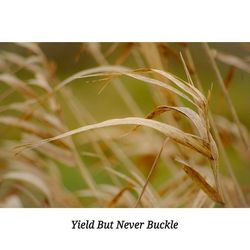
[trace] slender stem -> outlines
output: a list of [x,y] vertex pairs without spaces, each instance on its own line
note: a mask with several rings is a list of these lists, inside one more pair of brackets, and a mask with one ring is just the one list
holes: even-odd
[[137,208],[145,191],[148,184],[151,176],[157,165],[157,163],[160,157],[164,147],[169,139],[170,138],[166,138],[163,143],[159,152],[156,157],[152,166],[150,170],[146,180],[139,197],[135,205],[135,208]]

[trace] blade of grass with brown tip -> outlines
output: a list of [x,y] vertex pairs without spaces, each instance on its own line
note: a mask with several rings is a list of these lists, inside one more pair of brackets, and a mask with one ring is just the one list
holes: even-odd
[[160,106],[159,105],[156,109],[146,116],[147,119],[151,119],[159,115],[164,112],[171,111],[175,111],[187,117],[197,129],[201,138],[205,139],[206,137],[206,132],[205,125],[200,116],[191,109],[186,107],[176,107],[164,105]]
[[190,148],[204,155],[209,158],[214,159],[210,151],[206,142],[201,138],[197,136],[194,136],[188,133],[186,133],[174,127],[157,121],[149,120],[143,118],[127,117],[129,118],[113,119],[109,120],[95,124],[91,125],[84,126],[77,129],[72,130],[57,136],[43,140],[39,142],[32,144],[32,146],[25,146],[25,144],[23,149],[28,148],[34,148],[46,143],[62,139],[69,136],[94,129],[113,126],[122,125],[141,125],[152,128],[164,134],[174,141]]
[[195,170],[189,166],[185,162],[181,160],[176,160],[181,163],[183,169],[186,173],[193,181],[196,185],[200,187],[208,196],[209,198],[218,203],[223,204],[224,204],[221,197],[217,191],[209,184],[206,181],[202,175]]

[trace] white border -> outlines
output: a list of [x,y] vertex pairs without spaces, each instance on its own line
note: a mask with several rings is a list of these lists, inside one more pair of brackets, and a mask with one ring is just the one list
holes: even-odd
[[[0,209],[0,227],[1,243],[2,249],[20,249],[31,250],[58,249],[62,250],[67,249],[97,249],[103,250],[153,249],[185,249],[189,250],[234,249],[245,249],[249,244],[249,239],[250,209]],[[179,222],[179,228],[176,230],[104,230],[89,230],[85,229],[71,230],[72,224],[71,220],[104,220],[108,222],[112,220],[141,221],[153,220],[155,221],[174,220]]]
[[208,42],[215,41],[250,41],[249,22],[249,1],[243,0],[232,1],[230,0],[211,0],[207,1],[195,0],[107,0],[62,0],[58,1],[46,0],[1,0],[0,27],[0,41],[35,41],[39,42],[54,41],[68,42],[99,41],[168,41],[204,41]]

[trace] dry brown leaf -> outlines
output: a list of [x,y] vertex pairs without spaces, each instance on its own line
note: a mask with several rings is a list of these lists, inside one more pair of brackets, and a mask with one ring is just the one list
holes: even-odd
[[[116,77],[123,75],[129,76],[138,80],[142,81],[147,84],[154,85],[164,88],[169,91],[173,92],[178,95],[182,97],[195,105],[196,105],[188,96],[172,86],[155,79],[148,77],[145,76],[139,73],[145,73],[153,71],[162,73],[164,71],[160,71],[148,69],[144,69],[133,71],[132,71],[125,67],[117,66],[101,66],[103,67],[98,67],[87,70],[81,71],[66,79],[58,85],[57,86],[54,90],[54,91],[58,91],[66,85],[74,80],[83,78],[96,77],[101,77],[105,76],[107,77],[114,76],[112,77],[118,76]],[[185,90],[189,91],[186,93],[190,94],[191,90],[187,87],[179,80],[173,76],[169,76],[170,80],[174,80],[174,83],[178,83],[176,85],[180,87],[180,85],[183,90]],[[192,92],[191,95],[193,94]]]
[[207,134],[204,122],[197,113],[192,110],[192,109],[185,107],[176,107],[164,105],[160,106],[159,106],[149,114],[145,117],[148,119],[151,119],[158,115],[159,115],[164,112],[174,110],[172,111],[176,111],[182,114],[188,118],[190,118],[189,119],[197,129],[201,138],[206,139],[206,134]]
[[191,85],[180,79],[180,78],[169,73],[164,71],[155,69],[151,69],[151,71],[157,73],[162,76],[169,80],[180,88],[187,93],[193,97],[198,104],[199,102],[199,106],[202,107],[206,104],[206,99],[203,95],[195,86]]
[[[101,67],[97,67],[81,71],[69,77],[60,83],[55,87],[54,91],[57,91],[61,89],[69,83],[73,81],[74,80],[82,78],[91,76],[95,76],[95,74],[97,74],[96,76],[100,75],[96,73],[104,72],[108,73],[109,72],[108,76],[112,75],[112,73],[116,72],[117,75],[121,73],[120,72],[127,70],[128,70],[128,68],[120,66],[99,66]],[[106,74],[101,74],[104,75]]]
[[155,129],[167,136],[176,142],[186,146],[202,154],[211,159],[214,159],[210,151],[208,143],[198,136],[194,136],[188,133],[186,133],[172,126],[156,121],[148,120],[143,118],[127,117],[129,118],[115,119],[109,120],[91,125],[84,126],[77,129],[72,130],[57,136],[43,140],[39,142],[33,144],[29,144],[20,146],[26,148],[34,148],[46,143],[58,140],[76,134],[98,128],[121,125],[141,125]]
[[185,161],[181,160],[176,160],[181,163],[183,169],[186,173],[192,180],[195,184],[199,186],[201,190],[202,190],[207,194],[209,198],[218,203],[223,204],[224,204],[220,195],[211,185],[207,183],[207,182],[202,175],[188,165]]
[[[174,93],[189,101],[191,103],[195,105],[197,105],[184,93],[183,93],[176,88],[168,84],[152,78],[139,74],[136,72],[131,72],[133,73],[128,72],[124,72],[121,74],[128,76],[129,76],[136,79],[148,84],[158,86]],[[148,71],[148,72],[152,71],[157,73],[156,70],[152,70],[152,69]],[[169,79],[171,82],[171,79],[176,79],[173,77]],[[189,94],[191,93],[186,92]]]

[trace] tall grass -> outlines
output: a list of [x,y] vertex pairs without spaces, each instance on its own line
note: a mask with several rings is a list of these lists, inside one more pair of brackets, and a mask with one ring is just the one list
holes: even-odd
[[[37,43],[12,44],[13,51],[1,50],[0,55],[1,104],[0,109],[1,138],[0,203],[1,207],[249,207],[249,188],[242,185],[233,157],[240,160],[239,164],[249,166],[249,129],[241,123],[228,89],[235,71],[241,70],[249,74],[250,65],[247,59],[212,49],[207,44],[127,43],[104,44],[100,43],[83,43],[76,60],[87,54],[92,57],[96,65],[82,70],[60,81],[60,72],[56,72],[56,66]],[[204,91],[207,87],[200,79],[191,46],[201,47],[211,71],[215,75],[213,85],[221,90],[220,99],[225,99],[230,117],[218,115],[211,108],[211,103],[218,98],[215,94],[211,84],[208,91]],[[112,114],[112,106],[101,105],[99,112],[114,118],[101,121],[93,111],[100,98],[108,88],[130,115],[117,116]],[[75,91],[83,91],[83,98],[88,97],[87,89],[98,87],[101,89],[91,99],[90,106],[84,104]],[[138,86],[149,94],[147,99],[140,103],[132,92]],[[227,67],[232,67],[224,81],[217,63],[222,63]],[[171,63],[177,64],[180,72],[174,75],[171,71]],[[145,103],[151,103],[151,109],[145,108]],[[78,88],[73,84],[78,83]]]

